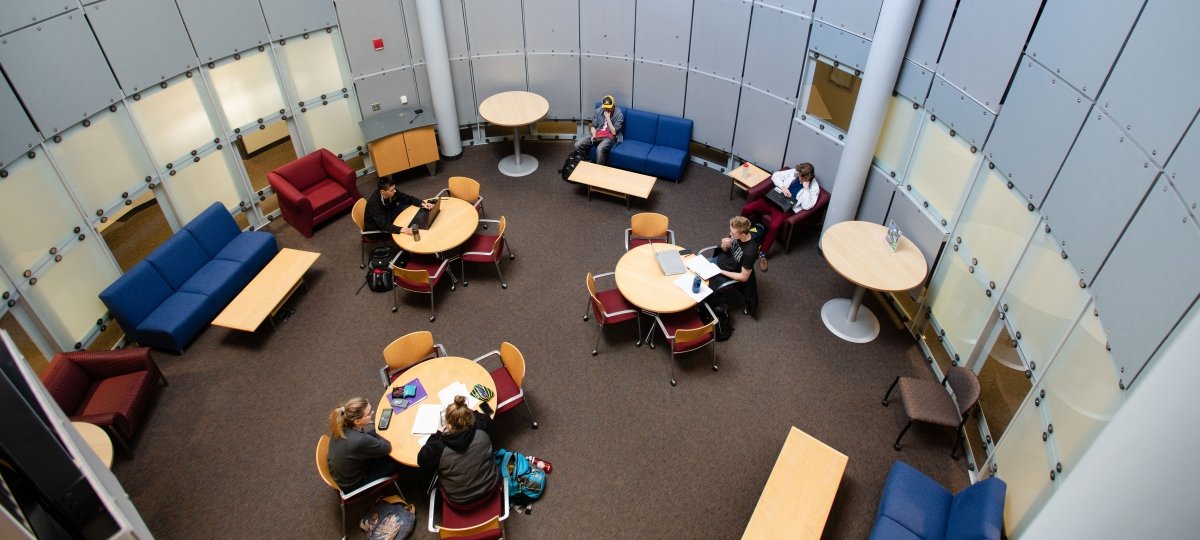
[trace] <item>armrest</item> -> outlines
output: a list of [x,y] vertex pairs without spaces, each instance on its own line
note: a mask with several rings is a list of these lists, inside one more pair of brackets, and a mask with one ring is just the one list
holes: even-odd
[[444,188],[438,192],[434,197],[435,198],[440,198],[444,196],[449,196],[449,190],[448,188]]
[[351,167],[331,152],[326,149],[322,149],[320,153],[322,161],[322,166],[331,179],[340,184],[356,199],[360,197],[357,187],[356,180],[356,173]]
[[110,428],[114,429],[123,436],[132,435],[132,428],[129,423],[127,418],[122,414],[114,412],[112,413],[99,413],[75,416],[71,416],[69,420],[90,423],[105,428]]
[[281,176],[273,172],[268,172],[268,179],[269,182],[276,192],[281,207],[285,207],[290,211],[300,213],[302,217],[311,218],[313,211],[311,202],[304,195]]
[[150,354],[150,349],[142,347],[107,351],[77,351],[63,354],[78,365],[94,378],[106,378],[145,370],[154,371],[157,375],[159,371]]
[[674,335],[669,333],[666,328],[659,315],[655,314],[655,319],[656,323],[665,336],[670,340],[674,340]]
[[483,360],[491,356],[499,356],[499,350],[493,350],[473,359],[474,363],[479,363]]
[[435,353],[437,357],[444,357],[449,356],[445,349],[442,343],[435,344],[436,353]]
[[[715,253],[715,250],[719,248],[719,245],[711,245],[713,246],[708,246],[697,251],[695,255],[707,258],[705,259],[711,258],[713,253]],[[709,253],[708,255],[704,255],[705,251]]]
[[775,186],[769,177],[758,184],[749,189],[747,193],[747,200],[752,201],[764,197],[770,190],[774,189]]

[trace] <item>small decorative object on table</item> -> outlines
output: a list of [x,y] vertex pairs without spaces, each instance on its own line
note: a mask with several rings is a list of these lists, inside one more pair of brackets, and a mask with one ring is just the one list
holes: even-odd
[[902,235],[901,231],[893,219],[889,224],[888,231],[886,237],[886,239],[892,251],[894,252],[898,249],[899,241]]

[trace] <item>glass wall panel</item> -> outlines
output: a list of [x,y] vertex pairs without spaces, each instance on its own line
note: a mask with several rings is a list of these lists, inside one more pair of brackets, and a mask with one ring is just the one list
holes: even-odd
[[848,132],[862,79],[856,74],[834,66],[832,60],[820,58],[810,60],[806,73],[812,74],[806,83],[807,99],[804,111],[808,122],[833,128],[842,133]]
[[172,235],[172,230],[155,196],[155,191],[148,190],[134,200],[132,205],[122,207],[106,222],[96,227],[122,271],[127,271]]
[[951,136],[947,127],[936,121],[927,121],[918,140],[907,181],[938,215],[953,223],[959,203],[972,178],[979,159],[979,154],[971,153],[969,144],[960,138]]
[[1036,217],[1027,208],[1016,192],[1007,188],[1007,182],[997,170],[981,169],[982,178],[975,186],[965,205],[959,227],[959,233],[972,256],[978,259],[979,264],[990,278],[1000,283],[1006,282],[1021,255],[1037,222]]
[[1072,325],[1089,299],[1087,292],[1078,286],[1078,276],[1072,266],[1062,258],[1056,240],[1043,229],[1038,229],[1025,255],[1021,260],[1012,281],[1003,296],[1003,303],[1009,307],[1008,316],[1013,328],[1021,333],[1017,340],[1028,361],[1044,366]]
[[912,102],[900,96],[893,96],[875,150],[874,163],[886,171],[894,173],[896,178],[903,178],[905,174],[905,168],[913,146],[923,113],[914,107]]
[[277,48],[285,77],[289,85],[289,90],[299,101],[309,101],[321,95],[339,91],[349,86],[344,80],[339,65],[335,39],[340,39],[335,28],[332,33],[319,32],[311,33],[307,39],[298,37],[287,39],[285,45]]
[[1062,348],[1047,370],[1045,378],[1047,412],[1055,430],[1053,435],[1057,457],[1066,466],[1065,474],[1076,463],[1093,439],[1112,417],[1124,401],[1124,395],[1119,386],[1119,374],[1110,353],[1105,349],[1106,338],[1099,319],[1089,312],[1083,316],[1068,337]]
[[985,295],[981,286],[968,271],[967,264],[951,252],[947,251],[931,283],[929,304],[935,321],[946,334],[945,338],[952,351],[963,357],[971,353],[981,334],[994,305],[994,301]]
[[154,175],[156,168],[141,143],[128,112],[122,104],[118,104],[116,112],[103,111],[90,119],[90,126],[77,125],[64,132],[60,143],[47,143],[46,149],[52,154],[62,174],[86,212],[104,209],[119,198],[121,193],[130,191],[144,184],[145,177]]
[[35,373],[39,375],[48,367],[49,361],[41,352],[10,310],[0,317],[0,329],[8,334]]
[[365,140],[354,113],[351,109],[351,100],[342,99],[320,107],[312,108],[296,117],[297,123],[301,133],[301,139],[311,146],[310,150],[325,148],[336,154],[353,152],[359,147],[365,147]]
[[230,158],[229,149],[215,152],[188,166],[178,169],[176,176],[168,176],[164,183],[181,222],[185,224],[217,200],[227,208],[236,208],[243,199],[237,185],[239,182],[235,174],[234,164]]
[[46,156],[38,148],[33,159],[22,157],[6,168],[9,174],[7,178],[0,180],[0,201],[5,201],[4,211],[0,213],[0,257],[13,276],[18,276],[26,270],[32,269],[35,263],[47,255],[50,248],[56,246],[74,234],[73,229],[78,226],[86,229],[86,224],[80,214]]
[[145,139],[157,167],[162,168],[189,153],[213,141],[216,137],[214,124],[207,110],[194,78],[183,78],[172,82],[167,88],[145,94],[130,106],[130,110]]
[[981,389],[980,406],[986,421],[987,432],[993,444],[1002,439],[1012,420],[1013,416],[1026,398],[1032,387],[1032,380],[1026,376],[1026,366],[1018,351],[1013,345],[1012,335],[1005,326],[1001,325],[998,337],[994,340],[979,374]]
[[1038,408],[1029,403],[1018,412],[1004,439],[997,445],[994,461],[998,468],[995,475],[1007,483],[1004,513],[1004,523],[1010,537],[1018,537],[1025,518],[1031,509],[1040,507],[1050,492],[1051,485],[1049,461],[1046,446],[1041,436],[1044,429]]
[[93,330],[97,330],[96,321],[102,317],[107,309],[98,297],[99,293],[118,277],[118,271],[104,254],[95,235],[90,235],[63,254],[63,258],[40,277],[37,284],[26,289],[25,298],[43,325],[62,349],[72,351],[76,342],[83,342]]
[[208,71],[217,99],[230,129],[237,128],[279,112],[284,106],[284,98],[276,78],[270,53],[248,52],[242,54],[240,60],[228,60]]

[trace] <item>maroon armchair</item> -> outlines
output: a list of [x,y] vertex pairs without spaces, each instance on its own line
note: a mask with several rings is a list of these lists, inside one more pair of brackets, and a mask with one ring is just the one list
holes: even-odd
[[149,348],[131,348],[108,351],[82,351],[57,354],[41,377],[41,381],[63,411],[71,420],[91,423],[106,429],[121,446],[132,456],[130,443],[150,402],[157,384],[161,381],[165,387],[168,383],[151,357]]
[[[812,208],[788,215],[785,219],[782,232],[785,243],[785,253],[790,252],[790,243],[796,226],[806,222],[818,226],[822,223],[827,205],[830,199],[830,193],[822,186],[816,203]],[[759,183],[748,191],[747,201],[752,201],[764,197],[768,191],[774,188],[774,184],[768,180]],[[769,226],[771,219],[771,215],[765,215],[761,217]]]
[[351,207],[360,197],[356,182],[355,171],[327,149],[322,148],[268,173],[268,180],[277,195],[283,217],[288,223],[306,237],[311,238],[314,226],[328,220]]

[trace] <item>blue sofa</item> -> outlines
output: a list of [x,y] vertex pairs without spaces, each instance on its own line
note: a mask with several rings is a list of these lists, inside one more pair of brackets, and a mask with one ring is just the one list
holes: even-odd
[[223,205],[218,202],[209,207],[145,258],[101,292],[99,296],[121,326],[128,339],[143,345],[180,353],[279,251],[274,235],[264,232],[243,232]]
[[[615,145],[610,152],[607,165],[678,182],[682,175],[687,161],[693,126],[693,120],[622,107],[625,121],[623,128],[623,141]],[[590,156],[595,160],[595,151],[593,147]]]
[[978,482],[954,495],[936,482],[904,462],[897,461],[893,466],[886,482],[870,540],[945,539],[972,540],[1001,538],[1006,485],[1001,479],[994,477]]

